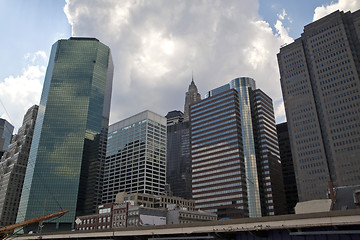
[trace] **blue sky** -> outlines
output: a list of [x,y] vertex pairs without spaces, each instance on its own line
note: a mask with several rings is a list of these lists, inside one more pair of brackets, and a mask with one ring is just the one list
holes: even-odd
[[[285,121],[277,66],[276,55],[281,45],[299,37],[305,25],[311,23],[315,16],[322,16],[338,8],[353,11],[360,7],[358,0],[341,0],[337,1],[315,0],[292,1],[279,0],[189,1],[164,1],[160,0],[146,1],[122,1],[110,0],[106,1],[62,0],[0,0],[0,18],[2,35],[0,39],[1,47],[0,63],[2,67],[0,73],[0,116],[9,120],[17,129],[21,124],[23,115],[29,107],[39,102],[45,72],[51,45],[59,39],[68,39],[71,35],[96,37],[111,48],[115,65],[111,118],[112,123],[147,109],[152,110],[163,115],[172,110],[183,110],[184,96],[191,79],[191,72],[194,72],[195,81],[201,94],[211,89],[227,83],[233,78],[241,76],[249,76],[255,78],[257,85],[273,98],[277,122]],[[135,95],[139,96],[136,102],[132,100]]]

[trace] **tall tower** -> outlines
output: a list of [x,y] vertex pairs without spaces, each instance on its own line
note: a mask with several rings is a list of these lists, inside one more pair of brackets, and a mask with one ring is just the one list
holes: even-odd
[[191,147],[192,195],[195,202],[195,208],[217,213],[218,218],[240,218],[249,216],[249,201],[246,180],[246,175],[242,137],[238,95],[235,90],[231,89],[210,97],[190,106],[191,134]]
[[195,103],[201,100],[201,96],[198,92],[197,86],[195,84],[193,78],[189,86],[188,91],[189,92],[186,92],[184,108],[184,121],[189,121],[189,106],[194,103]]
[[19,205],[20,198],[28,160],[35,124],[39,106],[35,105],[29,108],[24,117],[22,125],[16,135],[14,135],[8,148],[0,161],[0,226],[2,227],[10,225],[15,223]]
[[[208,107],[201,107],[199,113],[203,115],[198,117],[193,117],[193,111],[191,110],[191,122],[192,160],[194,165],[194,156],[200,155],[194,152],[194,144],[193,139],[198,131],[201,131],[199,141],[212,138],[213,140],[207,140],[208,144],[214,144],[218,141],[224,141],[236,134],[241,137],[242,157],[243,158],[242,177],[245,180],[246,188],[243,186],[239,187],[246,192],[248,213],[248,217],[260,217],[263,215],[272,215],[285,213],[285,197],[282,179],[281,166],[272,101],[264,92],[256,88],[254,79],[246,77],[242,77],[234,79],[227,84],[212,90],[207,93],[207,97],[214,99],[220,99],[225,92],[234,89],[237,96],[237,106],[235,110],[239,112],[240,130],[230,135],[230,131],[226,125],[229,121],[221,120],[220,116],[212,121],[220,121],[216,124],[211,125],[207,128],[203,127],[199,130],[194,130],[195,126],[194,123],[198,118],[202,119],[204,125],[220,113],[229,113],[233,111],[234,106],[227,106],[230,102],[231,98],[228,98],[218,104],[209,104]],[[205,144],[203,154],[207,152],[212,154],[218,156],[217,150],[211,151]],[[210,172],[205,171],[201,174],[205,179]],[[190,106],[194,110],[200,105],[197,103]],[[220,134],[213,134],[216,130]],[[225,203],[227,198],[223,198]]]
[[[75,216],[93,213],[99,201],[101,190],[101,183],[100,178],[102,173],[104,152],[103,143],[108,125],[112,85],[113,67],[110,49],[95,38],[77,38],[73,37],[68,40],[60,40],[53,45],[45,78],[29,159],[17,218],[17,222],[64,210],[71,211],[60,218],[44,224],[44,231],[67,230],[73,228]],[[25,232],[32,230],[32,226],[25,228]]]
[[295,213],[295,207],[298,201],[298,197],[296,181],[293,161],[290,142],[288,128],[286,122],[276,125],[278,137],[279,147],[281,159],[283,176],[284,181],[284,185],[286,197],[287,213],[291,214]]
[[109,131],[104,180],[103,203],[110,203],[115,202],[116,194],[120,192],[135,193],[142,193],[158,195],[164,194],[165,190],[166,168],[166,118],[147,110],[109,126]]
[[167,167],[166,182],[170,185],[171,191],[174,196],[181,197],[187,199],[191,199],[191,170],[190,147],[190,121],[183,121],[183,115],[181,111],[171,111],[166,115],[167,121]]
[[301,36],[292,43],[280,49],[278,60],[285,108],[288,124],[291,147],[295,170],[299,200],[303,201],[326,198],[330,180],[335,187],[347,185],[356,185],[360,183],[360,164],[359,160],[360,152],[360,74],[360,10],[353,13],[337,11],[304,27],[304,31]]

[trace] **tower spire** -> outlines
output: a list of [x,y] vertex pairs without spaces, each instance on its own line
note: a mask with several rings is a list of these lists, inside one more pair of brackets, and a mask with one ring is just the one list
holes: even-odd
[[194,82],[193,75],[193,70],[192,72],[192,80],[189,86],[188,91],[187,93],[186,91],[184,110],[184,121],[189,121],[189,108],[190,104],[192,104],[201,100],[201,97],[196,86]]

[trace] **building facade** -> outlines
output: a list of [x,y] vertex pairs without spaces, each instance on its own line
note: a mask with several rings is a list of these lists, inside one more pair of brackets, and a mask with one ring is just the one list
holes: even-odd
[[15,223],[17,215],[26,169],[36,120],[39,106],[35,105],[29,108],[24,117],[22,125],[16,135],[14,135],[9,146],[0,161],[0,226],[2,227],[10,225]]
[[192,186],[192,195],[195,202],[195,208],[215,213],[221,218],[248,217],[249,215],[246,176],[242,139],[241,124],[238,93],[235,90],[231,89],[214,96],[210,97],[203,100],[190,106],[191,136]]
[[[231,192],[241,191],[236,197],[242,196],[239,200],[233,200],[217,199],[218,203],[209,203],[207,206],[217,213],[219,218],[226,217],[234,218],[239,217],[258,217],[266,215],[285,214],[285,194],[283,184],[280,159],[272,101],[262,90],[256,89],[255,82],[252,78],[242,77],[233,80],[227,84],[212,90],[207,93],[208,98],[199,103],[191,105],[191,149],[193,173],[193,197],[197,196],[194,191],[204,191],[197,184],[197,176],[206,179],[214,179],[221,176],[231,181],[236,178],[220,174],[214,178],[207,175],[225,171],[230,167],[226,164],[234,164],[234,168],[240,168],[240,175],[236,177],[238,182],[236,186],[232,184]],[[198,170],[196,161],[202,161],[212,157],[217,160],[222,159],[217,156],[222,156],[228,151],[236,153],[239,162],[231,161],[224,165],[210,165],[211,160],[208,167],[201,166]],[[229,209],[233,208],[242,209],[243,212],[232,212],[220,213],[227,208],[221,208],[221,201],[225,202]],[[215,188],[224,187],[228,184],[220,184],[227,180],[219,180],[214,181],[220,185]],[[208,170],[215,167],[219,169],[213,172]],[[235,96],[235,100],[225,94],[231,94]],[[209,193],[204,193],[203,197],[207,197]],[[221,146],[226,143],[232,146]],[[202,204],[198,205],[199,200],[196,206],[206,206]],[[203,145],[197,150],[197,145]],[[223,160],[228,160],[227,155]],[[237,143],[235,139],[241,139]],[[194,171],[202,171],[199,174]],[[237,206],[240,201],[242,205]],[[210,201],[205,199],[201,201]]]
[[167,214],[167,224],[189,224],[202,222],[211,221],[216,221],[217,219],[217,214],[209,212],[203,211],[191,211],[183,209],[168,209]]
[[298,201],[298,197],[296,181],[293,161],[292,156],[291,148],[287,123],[286,122],[276,125],[278,137],[279,146],[281,162],[282,166],[283,179],[286,197],[287,213],[291,214],[295,213],[294,209]]
[[292,43],[281,48],[278,57],[282,90],[283,94],[296,177],[299,200],[326,199],[330,181],[336,187],[360,184],[360,164],[358,156],[360,155],[360,84],[359,80],[360,66],[360,24],[360,10],[353,13],[337,11],[304,27],[304,31],[301,36]]
[[194,200],[191,200],[178,197],[174,196],[161,195],[157,195],[141,193],[131,193],[121,192],[116,195],[116,199],[115,202],[121,204],[128,202],[135,206],[142,206],[150,208],[166,208],[170,205],[173,205],[177,207],[177,208],[186,209],[190,211],[194,211],[195,209],[195,205]]
[[250,97],[254,138],[258,175],[259,186],[262,211],[262,216],[271,215],[278,215],[287,214],[286,201],[282,170],[282,166],[279,149],[274,113],[273,108],[272,99],[259,89],[250,92]]
[[190,121],[183,121],[183,114],[179,111],[172,111],[167,114],[166,117],[168,121],[167,128],[167,170],[166,181],[170,186],[171,191],[174,196],[183,197],[181,198],[191,199],[191,171],[190,148]]
[[1,158],[3,154],[7,149],[8,145],[10,144],[14,128],[7,120],[0,118],[0,158]]
[[[24,183],[17,219],[18,222],[66,209],[71,211],[62,217],[48,223],[44,223],[43,231],[67,230],[74,227],[75,216],[90,214],[95,212],[98,205],[101,192],[101,174],[104,152],[103,143],[108,125],[112,85],[113,67],[110,49],[95,38],[77,38],[73,37],[67,40],[60,40],[53,45],[47,70],[36,123]],[[25,232],[32,230],[32,226],[24,228]]]
[[193,78],[189,86],[188,90],[185,95],[184,114],[184,121],[189,121],[189,109],[190,105],[197,102],[201,100],[201,96],[198,92],[197,86],[195,84]]
[[135,192],[161,195],[165,193],[166,167],[166,139],[167,135],[166,124],[166,118],[147,110],[131,117],[113,124],[109,126],[109,130],[104,177],[103,203],[110,203],[115,201],[116,194],[120,192],[137,193]]
[[80,216],[76,218],[75,223],[76,223],[75,228],[76,231],[84,231],[93,230],[108,229],[113,228],[114,215],[115,209],[118,210],[124,208],[126,209],[126,206],[112,203],[111,204],[99,205],[95,214]]
[[198,92],[197,86],[195,84],[193,78],[185,95],[184,114],[180,111],[171,111],[166,115],[168,136],[167,145],[168,150],[167,161],[167,182],[170,186],[171,192],[176,196],[188,199],[192,199],[191,186],[191,168],[190,145],[190,126],[189,115],[190,105],[195,103],[201,101],[201,96]]

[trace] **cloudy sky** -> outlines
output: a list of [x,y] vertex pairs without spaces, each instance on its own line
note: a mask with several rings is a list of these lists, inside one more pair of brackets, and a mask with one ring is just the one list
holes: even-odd
[[139,112],[148,109],[163,115],[172,110],[183,110],[184,98],[193,73],[195,82],[202,96],[209,90],[227,83],[236,77],[247,76],[255,79],[258,87],[267,93],[273,100],[277,122],[285,121],[276,55],[281,45],[290,43],[301,35],[303,26],[338,9],[345,11],[355,11],[360,8],[360,0],[304,0],[300,1],[278,0],[142,0],[91,0],[31,0],[0,0],[0,23],[2,35],[0,39],[0,65],[0,117],[8,119],[17,129],[21,126],[23,116],[29,107],[39,103],[51,45],[59,39],[66,39],[72,36],[83,36],[96,37],[111,48],[115,67],[110,122],[116,122]]

